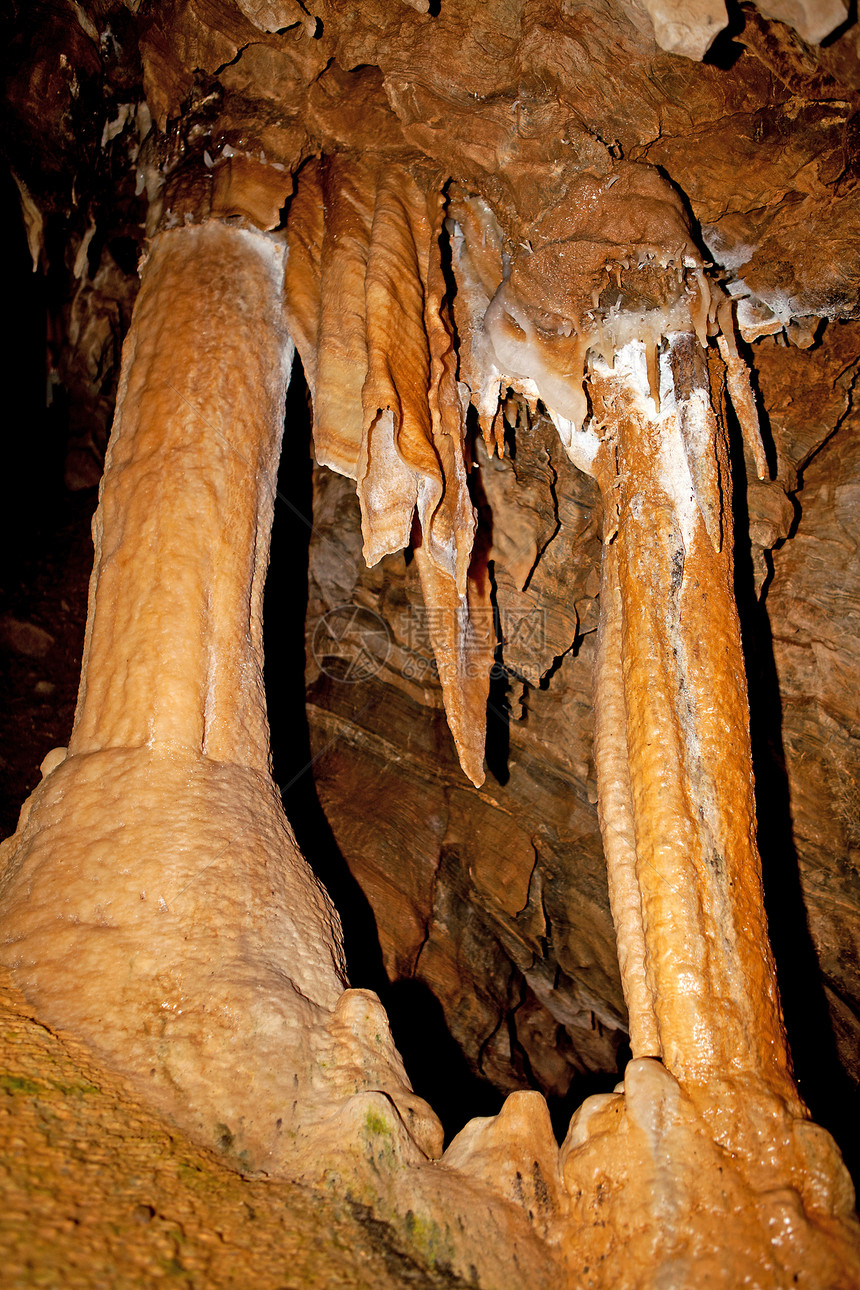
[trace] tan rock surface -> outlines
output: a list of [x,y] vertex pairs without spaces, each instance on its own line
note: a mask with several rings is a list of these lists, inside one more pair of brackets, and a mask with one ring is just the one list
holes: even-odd
[[[0,985],[0,1199],[0,1232],[4,1253],[4,1283],[16,1289],[38,1285],[143,1287],[169,1276],[193,1287],[259,1285],[265,1288],[362,1287],[454,1287],[472,1285],[548,1290],[561,1275],[556,1256],[532,1236],[521,1208],[531,1197],[517,1194],[514,1205],[500,1205],[487,1188],[439,1167],[427,1175],[397,1166],[386,1098],[357,1103],[356,1141],[367,1158],[364,1179],[356,1178],[356,1155],[330,1150],[326,1185],[318,1188],[237,1173],[226,1134],[212,1150],[196,1145],[139,1099],[134,1089],[94,1060],[89,1046],[32,1018],[32,1010],[4,973]],[[349,1168],[343,1181],[338,1177],[338,1163]],[[397,1182],[400,1196],[384,1195]],[[381,1215],[391,1201],[391,1216]]]
[[[857,994],[853,964],[858,961],[857,868],[856,719],[853,696],[857,634],[853,627],[857,609],[857,509],[855,491],[858,434],[853,414],[805,468],[798,498],[801,510],[795,536],[774,557],[774,577],[766,602],[773,635],[773,651],[783,703],[784,764],[787,769],[799,878],[812,943],[821,966],[824,997],[833,1019],[833,1042],[846,1071],[845,1090],[848,1095],[858,1079],[857,1054],[860,1049]],[[803,1078],[815,1081],[815,1067],[804,1060]]]
[[416,1257],[414,1249],[357,1203],[329,1197],[297,1184],[242,1177],[225,1161],[226,1139],[214,1151],[195,1146],[159,1117],[124,1083],[93,1060],[89,1047],[32,1019],[32,1010],[5,977],[2,990],[2,1057],[0,1063],[0,1234],[4,1255],[4,1283],[15,1290],[40,1285],[147,1287],[164,1278],[181,1278],[185,1285],[236,1287],[339,1287],[395,1290],[411,1280],[427,1286],[461,1284],[448,1268]]
[[[828,1138],[818,1127],[789,1116],[779,1101],[747,1099],[745,1110],[757,1130],[741,1149],[715,1137],[678,1084],[659,1062],[644,1058],[629,1063],[621,1093],[588,1098],[575,1115],[560,1154],[564,1181],[571,1203],[571,1229],[577,1235],[564,1246],[571,1276],[590,1286],[648,1287],[664,1284],[734,1287],[745,1282],[759,1286],[809,1285],[854,1288],[860,1272],[852,1189]],[[785,1160],[794,1159],[794,1168],[784,1174]]]
[[696,60],[702,59],[718,34],[727,25],[728,17],[724,3],[720,0],[696,0],[682,4],[664,3],[660,0],[643,0],[643,6],[647,11],[654,26],[655,38],[661,49]]
[[836,28],[845,23],[848,18],[848,9],[842,0],[755,0],[756,6],[765,16],[790,25],[795,28],[804,39],[817,44],[825,39]]

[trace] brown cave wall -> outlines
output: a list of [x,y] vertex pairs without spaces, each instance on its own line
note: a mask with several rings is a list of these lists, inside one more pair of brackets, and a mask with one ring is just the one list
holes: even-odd
[[[769,399],[772,423],[818,430],[806,440],[799,462],[800,489],[793,495],[798,514],[791,538],[773,554],[774,571],[761,617],[761,653],[774,661],[761,671],[770,720],[763,731],[761,834],[768,854],[766,869],[772,905],[772,934],[783,965],[786,1017],[806,1038],[795,1046],[795,1060],[801,1084],[826,1115],[828,1098],[856,1105],[860,1053],[858,971],[860,960],[860,856],[858,852],[858,736],[857,680],[860,657],[858,622],[860,516],[856,484],[860,453],[860,425],[851,395],[857,372],[857,328],[845,326],[842,336],[824,337],[820,349],[794,354],[804,385],[781,397],[774,390]],[[823,379],[804,392],[808,371],[817,369]],[[800,411],[818,395],[817,413]],[[762,386],[770,374],[761,362]],[[822,420],[832,428],[822,437]]]
[[[625,1024],[596,812],[590,751],[592,614],[597,559],[594,486],[568,463],[550,423],[542,420],[530,431],[520,426],[515,453],[500,462],[482,456],[481,485],[493,498],[496,603],[506,640],[499,650],[491,696],[487,783],[480,790],[464,783],[445,722],[416,571],[400,556],[369,572],[360,557],[358,509],[342,481],[321,472],[314,474],[314,529],[309,552],[310,588],[307,622],[308,713],[317,792],[338,846],[373,907],[386,971],[392,979],[416,978],[440,1001],[450,1030],[480,1074],[505,1090],[537,1081],[548,1093],[564,1097],[575,1073],[614,1072]],[[378,614],[392,636],[380,635],[379,671],[362,681],[338,680],[360,650],[367,611]],[[351,637],[336,644],[330,638],[344,620],[339,607],[352,604],[361,607]],[[526,501],[520,510],[514,499],[518,480]]]

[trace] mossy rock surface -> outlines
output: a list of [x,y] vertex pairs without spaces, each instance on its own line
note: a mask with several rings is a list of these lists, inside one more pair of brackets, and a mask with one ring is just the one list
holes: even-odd
[[90,1052],[71,1036],[54,1033],[35,1019],[25,1001],[4,976],[0,978],[0,1248],[3,1252],[3,1284],[11,1290],[38,1287],[48,1290],[111,1286],[115,1290],[164,1285],[272,1290],[437,1288],[465,1285],[460,1279],[425,1265],[419,1252],[405,1248],[389,1226],[362,1206],[294,1184],[240,1176],[213,1153],[197,1147],[143,1105],[125,1083],[99,1066]]

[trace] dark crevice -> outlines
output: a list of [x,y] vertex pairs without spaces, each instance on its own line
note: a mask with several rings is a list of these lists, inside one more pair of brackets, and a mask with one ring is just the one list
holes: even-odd
[[[301,850],[334,901],[341,918],[350,983],[382,992],[387,984],[375,919],[370,905],[338,847],[316,791],[313,772],[314,758],[305,705],[305,645],[303,628],[308,600],[308,558],[312,524],[312,464],[309,450],[310,424],[307,389],[301,364],[296,358],[287,398],[286,425],[272,532],[271,560],[264,601],[266,691],[272,740],[273,776],[282,793],[285,810]],[[363,685],[354,686],[356,711],[361,708]]]
[[[523,915],[527,913],[534,900],[534,888],[540,881],[540,853],[538,847],[532,839],[532,847],[534,856],[534,860],[529,877],[526,894],[526,899],[525,903],[521,909],[517,911],[514,916],[517,920]],[[542,900],[542,890],[539,894]]]
[[[306,710],[304,624],[307,612],[309,551],[313,514],[309,397],[301,365],[297,357],[287,399],[286,425],[272,535],[272,552],[264,606],[266,679],[275,782],[281,787],[285,810],[301,850],[328,891],[341,918],[350,984],[376,991],[386,1010],[395,1042],[415,1091],[432,1105],[450,1139],[471,1116],[496,1114],[503,1098],[493,1086],[476,1074],[449,1029],[441,1004],[427,983],[417,978],[388,981],[373,909],[339,848],[313,781],[315,760]],[[367,703],[365,682],[353,685],[352,711],[343,718],[358,722]],[[443,850],[433,884],[444,880],[448,858]],[[432,921],[431,913],[422,947],[427,943]]]
[[[777,449],[765,400],[761,391],[753,352],[750,345],[745,341],[736,329],[735,341],[739,353],[745,364],[756,410],[761,440],[767,466],[767,474],[764,482],[776,481],[778,468]],[[727,392],[728,401],[731,405],[731,395]],[[753,450],[748,448],[749,453]]]
[[316,155],[305,160],[293,174],[292,188],[279,212],[279,218],[278,231],[285,229],[287,225],[290,209],[298,191],[301,180],[302,173],[307,166],[313,164],[320,159]]
[[511,779],[508,763],[510,751],[510,720],[511,716],[509,695],[510,681],[504,661],[504,643],[494,562],[490,561],[487,566],[491,589],[490,596],[493,614],[493,623],[496,642],[487,703],[487,727],[485,751],[485,759],[489,771],[500,785],[505,785]]
[[510,685],[504,661],[504,645],[501,618],[498,602],[495,564],[489,557],[493,540],[493,516],[484,489],[480,470],[473,470],[469,477],[470,496],[478,514],[478,524],[473,550],[472,567],[485,565],[487,578],[489,582],[495,644],[486,711],[485,761],[489,771],[500,785],[506,784],[510,777],[508,766],[510,743],[510,704],[508,696]]
[[564,1095],[548,1095],[547,1102],[553,1128],[557,1140],[561,1143],[567,1134],[572,1116],[587,1098],[594,1095],[611,1093],[621,1079],[624,1068],[632,1055],[628,1045],[624,1045],[618,1052],[618,1069],[614,1072],[574,1071],[568,1090]]
[[[259,42],[253,41],[249,41],[239,48],[233,58],[228,60],[215,69],[213,76],[215,77],[219,76],[229,67],[238,63],[244,53],[250,46]],[[203,69],[195,68],[195,72],[201,75],[206,75]]]
[[[831,431],[810,453],[798,468],[798,491],[802,489],[804,473],[827,446],[839,431],[845,421],[854,410],[857,387],[860,382],[860,362],[858,362],[851,378],[846,394],[846,407],[838,417]],[[800,504],[797,499],[791,499],[795,501],[796,513],[795,521],[790,534],[790,538],[795,533],[799,522],[801,511]]]
[[549,449],[545,448],[546,457],[550,472],[549,488],[553,507],[553,512],[555,524],[551,532],[537,551],[533,564],[521,588],[522,593],[527,591],[530,583],[545,553],[562,528],[559,512],[559,507],[557,491],[558,474],[553,464]]
[[728,23],[716,37],[702,60],[704,63],[724,71],[730,70],[746,50],[744,45],[735,39],[744,31],[745,19],[739,5],[730,3],[727,7]]
[[427,983],[419,977],[394,981],[382,996],[397,1046],[416,1094],[426,1099],[442,1122],[447,1144],[471,1117],[497,1114],[504,1096],[484,1077],[473,1071],[462,1049],[451,1034],[441,1003]]
[[577,631],[572,642],[568,647],[558,655],[554,657],[553,661],[549,668],[541,675],[539,682],[539,688],[543,691],[547,690],[552,679],[561,666],[565,658],[569,655],[576,655],[578,646],[582,639],[577,626]]
[[411,978],[395,980],[382,995],[395,1040],[416,1093],[427,1100],[441,1120],[447,1142],[474,1116],[497,1114],[503,1095],[472,1068],[462,1048],[451,1034],[442,1005],[427,982],[415,974],[421,952],[430,941],[436,908],[462,881],[460,858],[457,852],[443,845],[433,877],[429,916],[425,924],[424,937]]
[[734,490],[733,499],[735,534],[735,589],[741,622],[743,650],[749,690],[752,750],[758,824],[757,839],[761,856],[766,914],[797,1085],[815,1120],[833,1135],[852,1174],[860,1165],[860,1123],[853,1084],[839,1059],[819,963],[808,924],[800,873],[800,863],[793,832],[792,804],[782,731],[783,712],[770,623],[764,601],[756,597],[748,535],[749,527],[742,438],[736,419],[729,414],[727,423]]

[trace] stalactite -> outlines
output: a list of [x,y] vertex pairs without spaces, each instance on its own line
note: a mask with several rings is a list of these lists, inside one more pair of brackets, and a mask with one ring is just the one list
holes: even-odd
[[483,782],[483,755],[492,648],[490,590],[485,570],[471,564],[476,519],[468,488],[465,454],[467,391],[459,382],[440,249],[444,208],[438,175],[419,181],[403,166],[334,157],[308,166],[301,176],[288,223],[287,316],[308,373],[314,408],[314,440],[317,459],[355,480],[361,506],[365,559],[371,564],[411,543],[415,516],[418,524],[417,561],[448,719],[464,771],[475,784]]

